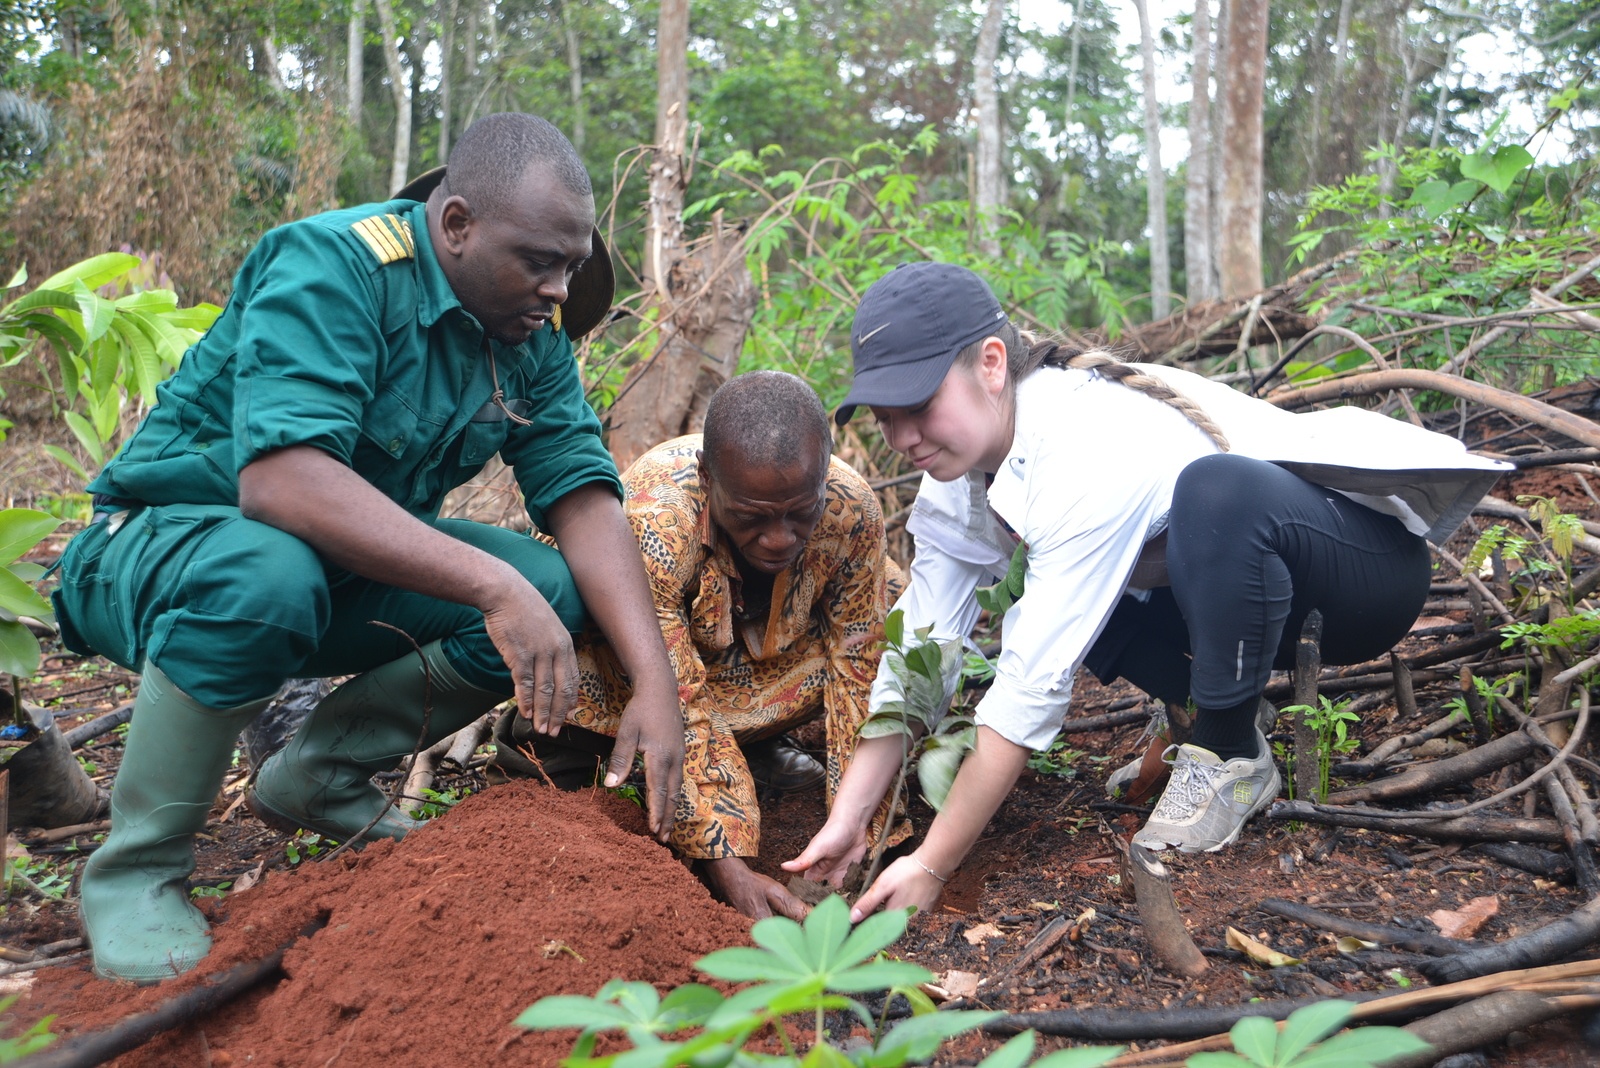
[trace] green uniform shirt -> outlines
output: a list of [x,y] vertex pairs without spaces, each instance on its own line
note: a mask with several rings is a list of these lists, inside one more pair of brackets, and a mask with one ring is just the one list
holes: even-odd
[[547,324],[518,347],[489,343],[508,406],[532,425],[515,425],[490,400],[494,388],[482,327],[458,302],[431,248],[423,204],[396,200],[326,213],[277,228],[265,235],[243,264],[224,312],[158,391],[159,402],[89,490],[151,504],[238,504],[238,471],[268,451],[296,445],[311,445],[335,456],[415,516],[434,518],[449,490],[472,478],[497,451],[514,471],[534,524],[544,528],[546,507],[583,484],[602,480],[622,495],[616,468],[600,439],[600,423],[586,401],[569,340],[561,329]]

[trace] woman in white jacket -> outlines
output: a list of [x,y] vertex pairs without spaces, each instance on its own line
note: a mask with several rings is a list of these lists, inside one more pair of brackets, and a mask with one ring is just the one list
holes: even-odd
[[[1026,557],[1026,591],[1005,614],[995,681],[976,709],[977,739],[923,844],[888,867],[856,904],[856,919],[880,907],[931,906],[1025,766],[1031,751],[1047,748],[1060,728],[1076,670],[1085,664],[1102,680],[1124,677],[1164,701],[1192,701],[1197,710],[1193,737],[1174,752],[1170,782],[1135,841],[1150,847],[1210,852],[1233,842],[1248,819],[1275,798],[1281,781],[1254,716],[1270,671],[1291,663],[1293,642],[1311,609],[1323,613],[1323,660],[1351,664],[1380,654],[1407,632],[1426,598],[1431,564],[1425,537],[1443,542],[1506,466],[1470,455],[1455,440],[1352,407],[1297,416],[1188,372],[1066,350],[1015,329],[982,278],[953,264],[904,264],[867,290],[852,325],[855,380],[837,419],[869,405],[889,445],[925,472],[908,526],[917,546],[908,589],[900,601],[907,631],[928,626],[938,641],[964,641],[979,617],[976,589],[1000,579],[1018,548]],[[826,826],[785,869],[836,882],[865,851],[867,822],[897,773],[906,742],[898,735],[863,740],[843,780]],[[875,710],[903,696],[887,656],[872,695]]]

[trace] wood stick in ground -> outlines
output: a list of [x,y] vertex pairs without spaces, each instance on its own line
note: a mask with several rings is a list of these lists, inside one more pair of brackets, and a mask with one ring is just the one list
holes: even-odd
[[1391,651],[1389,658],[1394,682],[1395,699],[1398,719],[1409,721],[1415,719],[1419,712],[1415,696],[1411,669],[1397,654]]
[[1123,845],[1119,836],[1116,842],[1125,859],[1125,869],[1134,887],[1138,911],[1147,939],[1156,958],[1168,970],[1185,978],[1196,978],[1208,970],[1209,964],[1190,936],[1173,896],[1170,871],[1153,852],[1137,844]]
[[78,1035],[28,1058],[29,1068],[91,1068],[138,1047],[157,1035],[179,1026],[228,1002],[279,970],[284,954],[294,943],[326,926],[329,916],[325,912],[303,928],[300,933],[260,960],[241,963],[189,990],[167,1000],[152,1010],[131,1015],[105,1030]]
[[1545,926],[1504,942],[1448,958],[1423,962],[1418,968],[1430,981],[1436,983],[1451,983],[1513,969],[1536,967],[1579,951],[1600,938],[1600,898],[1595,898],[1568,915]]
[[1429,792],[1474,779],[1525,758],[1536,748],[1534,739],[1524,732],[1517,731],[1502,736],[1457,756],[1434,761],[1378,781],[1336,791],[1326,799],[1329,804],[1341,805],[1393,800]]
[[1377,816],[1343,810],[1335,806],[1321,806],[1303,801],[1281,801],[1275,803],[1267,812],[1270,819],[1369,829],[1399,836],[1410,836],[1443,841],[1463,841],[1534,842],[1564,845],[1561,829],[1554,819],[1471,816],[1433,819],[1400,813],[1389,816]]
[[134,706],[134,702],[128,702],[88,722],[63,733],[63,737],[69,748],[75,749],[110,732],[130,720]]
[[1321,668],[1322,614],[1314,608],[1306,617],[1297,642],[1293,675],[1294,703],[1302,709],[1294,715],[1293,727],[1294,749],[1294,765],[1292,771],[1296,795],[1303,797],[1319,796],[1319,761],[1317,732],[1310,723],[1307,710],[1317,707],[1317,683]]
[[1268,898],[1256,906],[1262,911],[1336,934],[1351,936],[1382,945],[1389,945],[1437,956],[1447,956],[1465,952],[1479,947],[1472,943],[1393,926],[1369,923],[1319,910],[1310,906],[1284,900]]

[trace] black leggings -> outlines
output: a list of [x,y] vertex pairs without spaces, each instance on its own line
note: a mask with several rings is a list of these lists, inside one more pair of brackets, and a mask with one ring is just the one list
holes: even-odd
[[1383,654],[1405,634],[1423,607],[1432,574],[1428,544],[1398,521],[1263,461],[1221,453],[1196,460],[1177,479],[1168,527],[1167,564],[1171,587],[1153,590],[1147,601],[1124,595],[1085,663],[1104,682],[1121,676],[1160,699],[1181,703],[1191,699],[1201,712],[1194,739],[1228,757],[1254,752],[1253,712],[1273,668],[1289,669],[1304,618],[1315,608],[1323,613],[1322,659],[1329,664],[1354,664]]

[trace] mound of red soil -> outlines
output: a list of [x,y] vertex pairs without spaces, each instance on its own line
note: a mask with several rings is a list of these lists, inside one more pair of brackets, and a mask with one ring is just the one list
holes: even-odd
[[135,1011],[146,1009],[239,962],[258,958],[285,943],[318,914],[327,914],[327,927],[295,944],[284,957],[284,979],[113,1062],[122,1068],[183,1065],[372,1068],[433,1063],[554,1065],[569,1052],[577,1032],[529,1033],[510,1025],[523,1009],[547,994],[593,994],[612,977],[642,980],[666,988],[696,979],[692,963],[715,948],[748,943],[749,921],[717,902],[670,851],[636,832],[643,822],[636,809],[607,795],[565,794],[534,783],[514,783],[475,795],[399,844],[381,843],[330,864],[309,863],[226,900],[216,917],[214,950],[197,972],[150,989],[103,982],[86,972],[45,972],[15,1014],[24,1020],[57,1011],[56,1033],[67,1035],[102,1028]]

